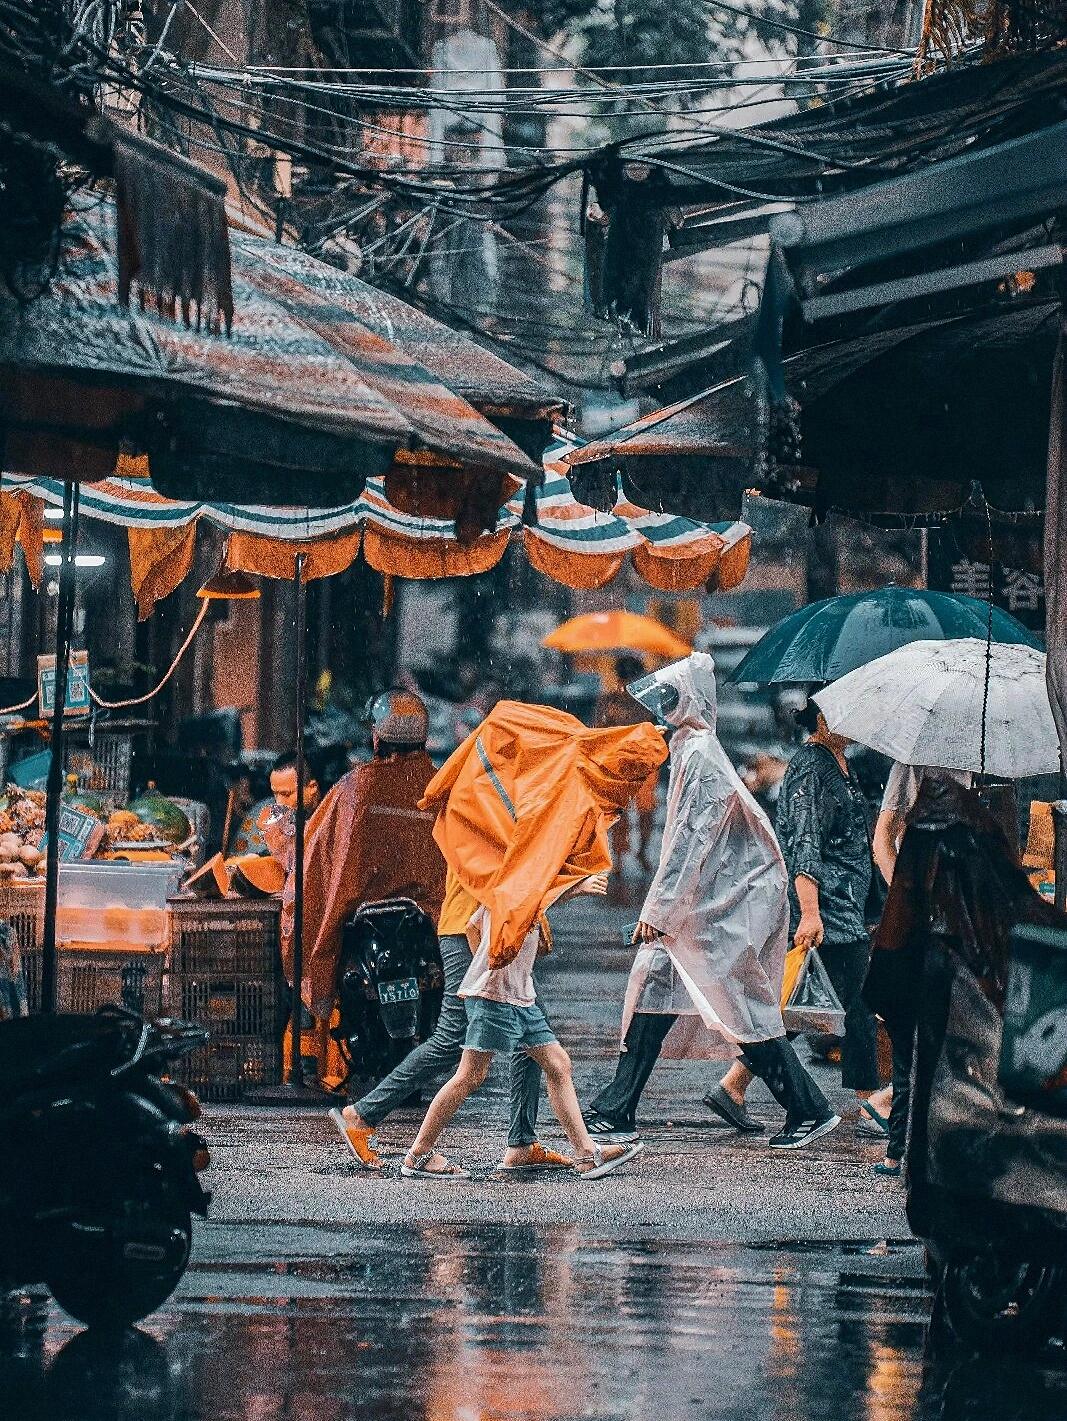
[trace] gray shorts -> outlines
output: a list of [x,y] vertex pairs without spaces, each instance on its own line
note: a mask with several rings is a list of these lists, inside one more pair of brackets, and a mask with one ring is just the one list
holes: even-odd
[[464,999],[468,1021],[468,1025],[464,1045],[466,1049],[490,1053],[511,1053],[520,1049],[536,1048],[556,1043],[557,1039],[539,1005],[519,1006],[483,998],[469,997]]

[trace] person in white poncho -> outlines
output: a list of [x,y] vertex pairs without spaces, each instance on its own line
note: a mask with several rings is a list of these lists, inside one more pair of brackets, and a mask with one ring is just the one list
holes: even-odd
[[[713,1060],[737,1056],[764,1081],[787,1113],[784,1127],[769,1143],[778,1148],[794,1148],[830,1131],[840,1122],[824,1095],[800,1063],[785,1036],[780,1001],[788,927],[787,879],[784,862],[770,823],[740,779],[715,734],[717,700],[712,657],[697,653],[629,686],[631,694],[674,731],[670,747],[670,788],[660,861],[632,940],[639,946],[627,987],[622,1026],[623,1048],[615,1078],[596,1098],[586,1116],[591,1134],[617,1139],[633,1137],[637,1102],[659,1055]],[[731,1116],[728,1109],[718,1111],[732,1124],[746,1128]]]

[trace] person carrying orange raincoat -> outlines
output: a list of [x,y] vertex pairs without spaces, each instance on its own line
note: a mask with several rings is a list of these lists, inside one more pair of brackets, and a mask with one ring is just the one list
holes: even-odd
[[420,805],[439,811],[433,835],[454,877],[469,896],[474,909],[467,925],[474,956],[458,995],[466,1002],[468,1028],[459,1071],[438,1092],[400,1172],[407,1177],[465,1175],[435,1150],[436,1139],[464,1099],[484,1081],[494,1053],[523,1050],[545,1070],[551,1103],[575,1152],[573,1166],[583,1178],[600,1177],[638,1152],[641,1146],[599,1148],[587,1133],[575,1095],[569,1061],[535,1001],[532,965],[549,940],[545,915],[553,904],[575,891],[604,891],[598,882],[611,866],[608,833],[617,816],[667,754],[663,736],[650,724],[591,730],[561,710],[501,701],[433,778]]

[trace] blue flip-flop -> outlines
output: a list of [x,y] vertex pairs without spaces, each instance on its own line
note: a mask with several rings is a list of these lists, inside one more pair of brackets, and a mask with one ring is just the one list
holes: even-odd
[[[870,1124],[867,1128],[857,1131],[862,1134],[869,1134],[874,1138],[889,1137],[889,1120],[870,1104],[869,1100],[862,1100],[859,1107],[861,1112],[868,1117]],[[867,1125],[867,1122],[860,1122],[861,1125]]]

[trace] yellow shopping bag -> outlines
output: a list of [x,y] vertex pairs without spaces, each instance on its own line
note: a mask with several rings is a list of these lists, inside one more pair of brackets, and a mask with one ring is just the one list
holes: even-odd
[[780,1004],[783,1009],[789,1004],[795,989],[799,975],[807,954],[807,949],[793,946],[788,950],[785,958],[783,982]]

